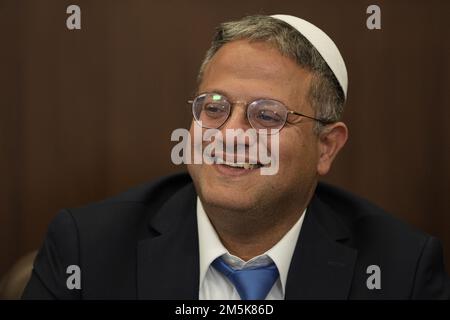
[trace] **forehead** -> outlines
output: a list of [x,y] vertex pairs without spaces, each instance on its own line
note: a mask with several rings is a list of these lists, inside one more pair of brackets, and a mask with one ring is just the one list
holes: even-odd
[[258,98],[262,97],[275,98],[286,103],[290,100],[294,99],[298,101],[298,97],[303,97],[308,89],[311,73],[297,64],[294,60],[281,54],[273,45],[263,42],[250,42],[246,40],[238,40],[226,44],[218,50],[204,70],[203,78],[198,91],[206,91],[217,90],[228,93],[232,98],[241,99]]

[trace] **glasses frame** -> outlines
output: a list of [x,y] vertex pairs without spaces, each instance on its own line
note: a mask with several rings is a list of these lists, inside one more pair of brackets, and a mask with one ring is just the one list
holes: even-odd
[[302,113],[290,110],[290,108],[283,103],[275,99],[263,98],[256,99],[249,102],[245,101],[232,101],[227,98],[224,94],[213,92],[204,92],[191,99],[186,102],[192,106],[192,113],[195,121],[198,123],[194,111],[194,102],[199,98],[205,95],[210,94],[216,94],[221,96],[226,99],[226,100],[230,105],[230,111],[227,117],[221,125],[216,128],[210,128],[202,125],[203,128],[218,129],[224,125],[228,120],[232,112],[233,106],[237,104],[243,104],[246,110],[246,114],[247,120],[252,127],[256,130],[260,130],[253,127],[253,126],[248,118],[248,106],[253,103],[258,101],[263,100],[273,101],[278,103],[286,109],[287,114],[283,124],[281,128],[274,130],[281,131],[285,127],[286,123],[292,124],[288,119],[289,114],[298,115],[296,116],[302,117],[316,121],[324,125],[328,125],[336,122],[335,121],[323,119],[321,119],[306,115]]

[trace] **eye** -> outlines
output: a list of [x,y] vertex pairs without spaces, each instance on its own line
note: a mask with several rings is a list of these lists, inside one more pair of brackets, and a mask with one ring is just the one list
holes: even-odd
[[275,124],[280,122],[281,121],[282,121],[281,117],[275,112],[271,110],[260,110],[257,115],[257,119],[261,122],[263,122],[269,124]]
[[208,116],[213,117],[220,117],[227,113],[226,106],[222,104],[218,103],[208,103],[204,105],[203,109]]

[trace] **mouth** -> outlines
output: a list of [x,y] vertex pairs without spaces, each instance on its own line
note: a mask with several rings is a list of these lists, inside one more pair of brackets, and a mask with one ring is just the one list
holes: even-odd
[[237,161],[227,161],[223,159],[226,157],[218,156],[220,157],[214,156],[210,158],[212,164],[212,168],[222,176],[233,178],[243,176],[251,175],[251,174],[260,172],[259,168],[266,167],[258,161],[247,159],[243,162]]
[[[221,158],[215,158],[214,160],[214,164],[223,166],[235,169],[246,170],[253,170],[258,169],[265,166],[258,162],[254,163],[244,162],[230,162],[226,161]],[[256,161],[252,161],[250,162],[254,162]]]

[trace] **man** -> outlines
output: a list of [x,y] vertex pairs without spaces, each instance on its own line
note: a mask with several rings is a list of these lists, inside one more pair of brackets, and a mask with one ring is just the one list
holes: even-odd
[[[170,176],[135,189],[114,198],[82,208],[62,211],[51,224],[45,241],[35,262],[32,276],[23,298],[96,299],[425,299],[444,299],[449,297],[440,244],[435,238],[414,230],[366,201],[329,185],[318,183],[318,178],[328,172],[336,156],[347,140],[348,129],[340,120],[347,92],[347,74],[344,62],[336,46],[324,32],[304,20],[291,16],[252,16],[220,25],[200,70],[198,93],[192,104],[194,119],[191,128],[192,135],[199,127],[224,131],[236,129],[255,129],[260,136],[263,129],[270,129],[278,144],[278,171],[272,175],[260,174],[264,166],[259,159],[250,166],[247,152],[243,161],[236,160],[239,154],[213,153],[214,163],[188,164],[189,173]],[[248,151],[251,143],[246,139],[243,150]],[[266,147],[274,153],[273,144]]]

